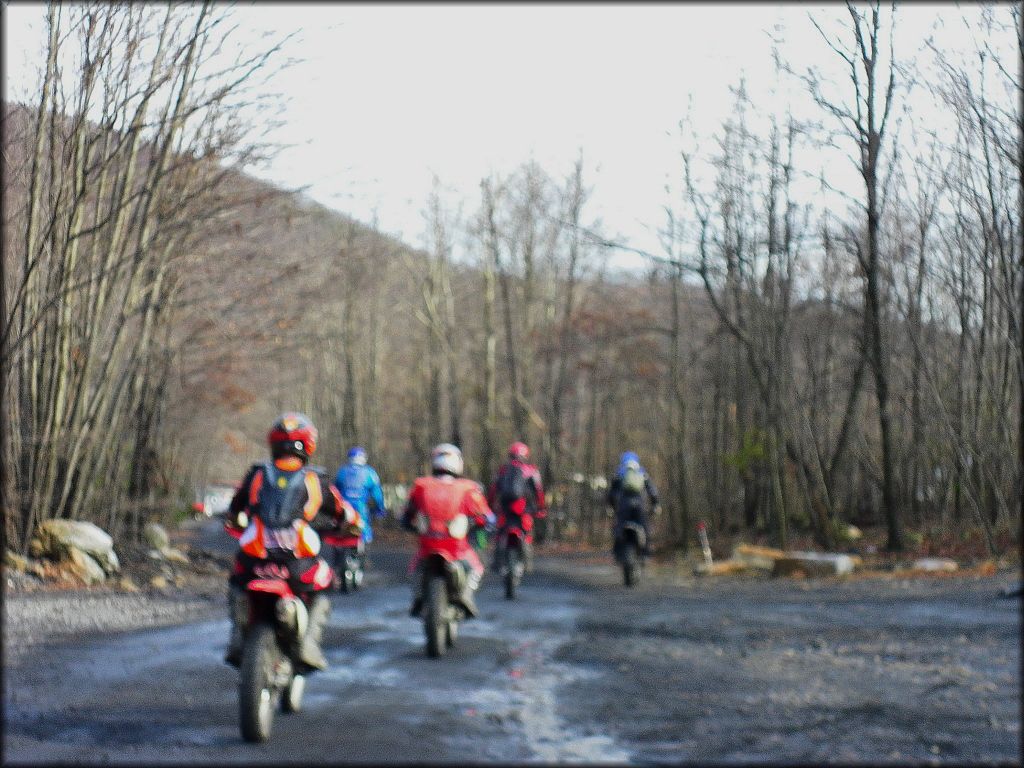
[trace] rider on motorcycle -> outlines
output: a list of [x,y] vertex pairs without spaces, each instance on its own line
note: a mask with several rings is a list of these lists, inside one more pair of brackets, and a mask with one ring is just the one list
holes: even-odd
[[357,446],[350,449],[347,455],[348,463],[341,466],[336,474],[334,483],[344,499],[358,511],[363,523],[362,537],[364,544],[368,544],[373,540],[368,503],[372,498],[374,508],[374,516],[378,518],[385,516],[386,512],[380,480],[376,471],[367,464],[367,452],[363,447]]
[[[525,566],[528,571],[532,570],[534,518],[542,521],[547,515],[545,499],[539,471],[536,466],[528,463],[529,449],[525,443],[517,441],[511,444],[508,451],[508,461],[500,467],[488,491],[487,500],[491,507],[498,510],[497,524],[499,532],[518,518],[525,537],[523,553]],[[500,554],[496,546],[492,568],[496,572],[500,567]],[[538,543],[542,543],[542,538],[538,527]]]
[[[417,532],[414,522],[418,512],[426,515],[432,526],[443,529],[452,518],[461,513],[465,515],[478,527],[493,527],[495,519],[478,484],[470,479],[460,477],[463,471],[463,458],[459,447],[446,443],[435,446],[431,454],[432,476],[417,478],[410,492],[407,504],[401,519],[402,529]],[[479,557],[467,538],[459,539],[456,555],[465,567],[468,579],[460,600],[470,616],[479,616],[473,595],[483,575],[484,569]],[[422,606],[423,596],[417,590],[411,612],[416,616]]]
[[607,503],[614,511],[616,519],[614,534],[616,541],[624,524],[631,521],[639,523],[642,527],[645,535],[645,542],[643,554],[650,554],[650,534],[647,510],[647,499],[651,506],[657,510],[659,503],[657,491],[635,452],[627,451],[622,454],[618,468],[608,491]]
[[267,434],[272,460],[257,464],[251,468],[231,501],[227,515],[228,525],[244,530],[239,539],[240,547],[229,582],[228,604],[232,627],[225,661],[234,666],[240,665],[248,616],[248,602],[244,587],[253,578],[252,571],[266,556],[265,531],[289,527],[295,531],[294,560],[288,562],[290,586],[296,594],[312,594],[308,609],[308,623],[299,652],[301,661],[314,669],[327,669],[320,643],[331,605],[323,591],[331,585],[331,569],[319,555],[320,541],[316,531],[330,529],[339,524],[359,524],[358,512],[342,499],[322,468],[306,466],[309,458],[315,451],[318,434],[312,422],[304,414],[288,412],[282,415]]

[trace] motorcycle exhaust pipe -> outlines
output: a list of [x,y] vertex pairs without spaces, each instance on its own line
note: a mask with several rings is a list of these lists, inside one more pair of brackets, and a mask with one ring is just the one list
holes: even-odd
[[308,611],[302,600],[296,597],[287,597],[278,601],[275,611],[278,621],[292,629],[297,637],[301,638],[305,633],[308,623]]

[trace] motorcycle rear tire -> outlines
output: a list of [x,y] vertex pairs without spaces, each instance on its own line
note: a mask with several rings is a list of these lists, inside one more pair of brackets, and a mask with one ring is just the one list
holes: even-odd
[[509,600],[515,600],[518,583],[519,552],[516,547],[510,547],[506,552],[505,597]]
[[636,545],[631,542],[628,542],[623,545],[622,560],[623,567],[624,585],[627,587],[635,586],[639,577],[639,569],[638,554]]
[[447,647],[448,631],[448,615],[449,611],[447,589],[447,584],[442,576],[432,576],[427,585],[424,613],[424,626],[426,637],[427,655],[432,658],[437,658],[444,654]]
[[252,628],[246,640],[240,669],[239,694],[239,708],[241,732],[243,739],[249,742],[265,742],[270,738],[277,696],[281,694],[272,685],[272,674],[281,654],[277,644],[274,628],[267,623],[260,623]]

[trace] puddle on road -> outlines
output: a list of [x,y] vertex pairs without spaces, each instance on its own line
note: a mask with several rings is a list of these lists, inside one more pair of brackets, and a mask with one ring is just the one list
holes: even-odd
[[[552,661],[553,656],[572,632],[571,626],[568,631],[551,637],[550,627],[546,632],[534,630],[521,631],[518,635],[519,642],[511,648],[511,659],[506,664],[507,683],[501,688],[478,689],[468,692],[465,698],[468,712],[500,725],[511,724],[513,731],[524,740],[534,756],[531,760],[543,762],[596,762],[629,763],[632,754],[618,747],[610,736],[583,734],[569,727],[559,713],[557,691],[563,686],[578,681],[600,677],[600,673],[584,666]],[[565,620],[576,614],[564,609],[560,612]]]
[[[354,654],[351,649],[343,648],[326,652],[330,665],[327,670],[315,673],[318,680],[345,683],[361,682],[376,685],[395,685],[403,679],[399,670],[387,666],[391,660],[387,655],[374,651]],[[338,696],[330,695],[329,699],[336,700]]]
[[[485,760],[507,760],[510,754],[523,753],[526,762],[630,762],[631,755],[608,736],[581,732],[569,727],[559,713],[558,692],[564,685],[601,676],[598,670],[553,660],[554,653],[574,634],[579,611],[568,595],[547,589],[534,592],[526,584],[521,600],[505,602],[498,584],[485,582],[478,599],[483,615],[460,625],[460,639],[451,655],[439,661],[407,657],[410,648],[423,649],[421,621],[392,606],[408,604],[409,586],[380,589],[372,595],[356,594],[360,601],[335,600],[331,626],[357,632],[358,639],[373,646],[367,650],[345,647],[327,651],[331,668],[317,677],[347,686],[360,684],[375,687],[402,688],[410,700],[422,700],[424,712],[441,707],[447,710],[457,701],[465,717],[475,724],[472,735],[452,734],[445,739],[457,753]],[[493,641],[492,647],[507,650],[497,669],[472,664],[462,666],[454,676],[449,665],[468,651],[464,640]],[[344,693],[307,695],[309,706],[329,706]],[[434,663],[446,666],[443,674],[434,675],[429,671]],[[479,728],[486,732],[481,741]]]

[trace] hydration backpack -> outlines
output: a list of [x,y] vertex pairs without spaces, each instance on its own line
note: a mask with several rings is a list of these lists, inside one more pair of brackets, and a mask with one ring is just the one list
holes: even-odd
[[498,497],[503,504],[509,504],[518,500],[526,498],[528,490],[527,486],[528,482],[522,467],[517,464],[510,464],[499,477],[497,484]]
[[274,528],[288,526],[298,516],[305,501],[305,479],[310,470],[305,467],[296,471],[281,470],[268,462],[262,465],[259,470],[262,474],[262,481],[258,491],[258,498],[253,512],[261,518],[265,525]]
[[645,474],[640,470],[629,466],[622,475],[621,486],[623,492],[631,494],[641,494],[645,489]]

